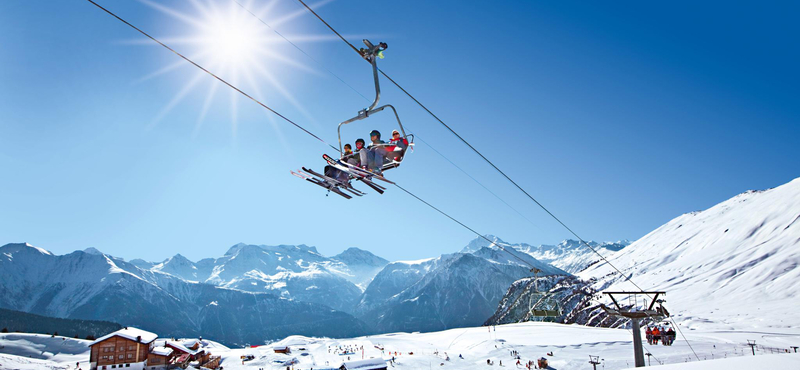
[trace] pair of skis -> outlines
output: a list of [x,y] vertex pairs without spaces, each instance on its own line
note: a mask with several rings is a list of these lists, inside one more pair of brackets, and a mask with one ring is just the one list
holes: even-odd
[[[317,172],[307,168],[303,167],[301,171],[291,171],[292,175],[300,178],[327,189],[347,199],[351,199],[353,195],[362,197],[365,193],[353,187],[349,181],[341,181]],[[323,153],[323,157],[329,165],[348,174],[349,179],[355,179],[365,184],[380,194],[383,194],[386,188],[374,182],[373,179],[377,179],[391,184],[395,184],[381,175],[365,170],[351,164],[333,158]]]

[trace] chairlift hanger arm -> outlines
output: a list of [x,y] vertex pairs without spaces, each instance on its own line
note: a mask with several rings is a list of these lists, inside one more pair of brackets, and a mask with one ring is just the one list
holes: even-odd
[[369,40],[365,39],[363,41],[367,48],[360,49],[359,52],[365,60],[367,60],[372,66],[375,88],[375,98],[370,106],[359,111],[357,116],[342,122],[338,126],[337,131],[339,139],[339,143],[340,153],[343,153],[343,147],[341,137],[341,126],[347,124],[364,119],[375,113],[382,112],[386,107],[391,108],[394,114],[400,129],[403,138],[407,140],[407,135],[397,112],[395,108],[391,105],[385,105],[378,107],[381,94],[379,77],[377,65],[377,59],[382,51],[386,49],[388,45],[382,42],[377,45],[372,44]]

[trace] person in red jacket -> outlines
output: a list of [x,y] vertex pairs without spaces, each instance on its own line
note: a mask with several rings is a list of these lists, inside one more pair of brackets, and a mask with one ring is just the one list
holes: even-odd
[[386,157],[393,160],[396,160],[401,157],[409,145],[407,139],[403,138],[398,130],[392,130],[392,138],[386,147],[387,152]]
[[652,335],[652,330],[650,326],[647,326],[646,329],[646,337],[648,344],[652,345],[653,340]]

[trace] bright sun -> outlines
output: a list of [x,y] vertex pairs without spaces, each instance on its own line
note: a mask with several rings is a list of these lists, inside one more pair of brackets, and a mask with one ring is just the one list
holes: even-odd
[[[241,12],[231,12],[227,14],[218,14],[212,18],[206,20],[206,26],[199,30],[200,34],[197,46],[201,49],[201,53],[207,54],[213,63],[219,63],[226,67],[245,68],[257,57],[264,56],[264,44],[270,41],[264,34],[264,24],[254,24],[253,20],[243,17]],[[252,18],[248,13],[243,15]]]
[[[249,92],[259,100],[264,100],[264,90],[274,98],[279,95],[304,113],[302,108],[276,77],[287,78],[286,68],[280,68],[281,72],[275,73],[276,68],[286,66],[308,72],[317,73],[312,69],[275,51],[275,47],[284,42],[272,27],[296,17],[297,13],[280,14],[275,9],[276,1],[269,2],[261,9],[247,9],[249,4],[240,5],[233,1],[192,0],[189,11],[177,10],[149,0],[139,1],[191,27],[179,27],[187,30],[186,34],[163,38],[164,42],[173,47],[208,70]],[[210,85],[195,125],[195,135],[199,129],[211,104],[218,92],[220,83],[199,72],[195,77],[188,81],[169,103],[157,115],[149,127],[153,127],[167,115],[169,111],[200,83],[207,80]],[[144,77],[143,80],[164,74],[186,64],[184,60],[178,60]],[[237,104],[238,94],[231,89],[230,94],[232,128],[235,136],[237,121]],[[321,40],[325,37],[295,35],[286,37],[295,40]]]

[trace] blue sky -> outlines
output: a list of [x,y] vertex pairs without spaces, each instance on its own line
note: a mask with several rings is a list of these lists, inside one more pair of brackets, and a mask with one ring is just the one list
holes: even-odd
[[[679,2],[660,4],[627,1],[615,3],[414,1],[386,2],[337,0],[319,5],[318,12],[353,42],[367,37],[390,45],[379,65],[582,236],[594,240],[636,239],[680,214],[706,208],[743,191],[778,186],[800,175],[800,92],[797,2]],[[325,146],[184,63],[158,75],[144,78],[180,59],[83,0],[54,2],[3,1],[0,9],[0,243],[25,241],[61,254],[91,246],[121,257],[160,260],[179,252],[192,259],[219,255],[234,243],[315,245],[328,256],[354,245],[390,259],[416,259],[456,251],[475,236],[396,189],[346,202],[290,175],[289,171],[304,166],[321,168]],[[259,35],[274,39],[262,47],[274,57],[251,56],[252,64],[217,70],[222,77],[234,79],[249,67],[253,83],[239,79],[241,87],[330,142],[336,142],[336,123],[352,116],[368,102],[326,72],[329,68],[368,98],[372,90],[369,66],[292,0],[276,0],[263,18],[324,65],[320,66],[260,25]],[[570,235],[394,87],[383,84],[383,102],[394,104],[408,127],[525,215],[524,219],[423,144],[389,177],[482,233],[492,233],[512,242],[555,243]],[[105,1],[98,2],[157,37],[173,40],[177,50],[193,55],[199,46],[180,42],[203,32],[204,23],[192,24],[140,1]],[[345,128],[345,141],[365,136],[372,128],[391,131],[390,121],[379,117]],[[196,9],[184,1],[157,2],[193,19],[204,19]],[[255,11],[266,9],[270,1],[244,2]],[[224,14],[231,0],[211,1]],[[272,81],[252,70],[257,67],[274,76]],[[215,63],[213,54],[197,61]],[[203,105],[216,83],[216,95]]]

